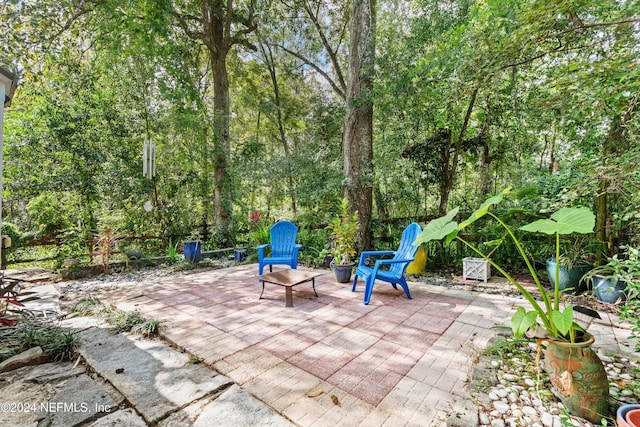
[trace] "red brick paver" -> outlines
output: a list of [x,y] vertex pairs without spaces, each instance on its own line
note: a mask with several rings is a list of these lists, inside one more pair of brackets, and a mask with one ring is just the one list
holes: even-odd
[[[283,288],[267,285],[262,299],[258,299],[262,287],[257,278],[257,265],[246,265],[222,270],[206,271],[168,279],[149,287],[109,296],[125,309],[140,309],[146,316],[170,321],[163,335],[176,346],[196,355],[299,425],[435,425],[434,416],[460,394],[466,379],[473,341],[485,342],[490,333],[485,330],[501,319],[479,316],[467,316],[469,323],[458,321],[474,298],[467,293],[410,282],[413,299],[409,300],[401,289],[395,290],[388,283],[377,282],[369,305],[363,305],[363,284],[351,293],[351,284],[338,284],[330,271],[316,279],[317,298],[308,284],[293,288],[293,308],[285,308]],[[313,390],[323,391],[316,397],[306,397]]]

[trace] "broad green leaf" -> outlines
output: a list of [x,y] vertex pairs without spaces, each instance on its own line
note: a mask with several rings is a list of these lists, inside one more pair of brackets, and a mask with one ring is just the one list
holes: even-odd
[[518,338],[525,334],[535,323],[538,315],[537,311],[532,311],[526,312],[524,307],[519,307],[516,311],[511,320],[512,331],[513,331],[515,337]]
[[445,216],[432,220],[426,225],[421,234],[417,237],[413,243],[413,245],[417,246],[423,243],[426,243],[433,240],[441,240],[453,233],[457,233],[458,227],[457,222],[451,220],[457,215],[459,209],[455,208],[447,213]]
[[567,306],[563,313],[557,310],[553,310],[551,315],[551,319],[559,333],[564,336],[568,333],[570,329],[573,324],[573,307]]
[[579,233],[584,234],[593,232],[595,224],[595,216],[589,208],[583,207],[579,208],[563,208],[554,213],[549,219],[544,219],[535,221],[522,227],[521,231],[538,232],[551,235],[557,233],[562,235],[564,234]]
[[510,192],[511,188],[510,187],[505,189],[500,193],[487,199],[485,202],[464,221],[459,225],[459,229],[461,230],[487,214],[491,206],[499,203],[503,200],[504,196]]

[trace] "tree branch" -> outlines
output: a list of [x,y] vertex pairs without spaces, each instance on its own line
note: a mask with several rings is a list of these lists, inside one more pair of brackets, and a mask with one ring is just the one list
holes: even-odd
[[197,17],[190,15],[186,15],[180,14],[175,11],[171,11],[171,15],[177,19],[178,24],[188,37],[195,40],[201,40],[209,49],[213,49],[212,42],[206,38],[203,32],[197,31],[192,31],[187,21],[187,18],[195,21],[202,24],[202,20]]
[[318,66],[308,59],[302,55],[287,48],[283,46],[278,44],[273,45],[280,48],[286,52],[299,59],[311,67],[323,77],[330,85],[336,94],[346,101],[346,92],[340,88],[328,74]]
[[336,53],[331,47],[317,18],[317,14],[314,14],[306,0],[304,3],[304,8],[315,27],[317,32],[326,51],[330,58],[338,79],[338,83],[341,88],[341,92],[346,92],[346,85]]
[[602,27],[617,25],[621,25],[631,23],[636,23],[640,22],[640,18],[630,18],[616,21],[606,22],[602,22],[587,24],[582,24],[572,28],[553,34],[547,38],[552,38],[560,36],[583,29]]

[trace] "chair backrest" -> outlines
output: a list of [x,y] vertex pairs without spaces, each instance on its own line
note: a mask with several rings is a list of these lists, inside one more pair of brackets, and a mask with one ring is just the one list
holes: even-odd
[[287,221],[280,221],[272,226],[270,230],[271,240],[272,257],[286,257],[291,256],[294,252],[298,230],[298,227],[292,223]]
[[[394,259],[408,259],[413,260],[420,246],[414,246],[412,243],[422,231],[421,226],[415,222],[407,226],[403,232],[398,250],[396,252]],[[392,272],[398,276],[402,276],[409,263],[410,262],[403,263],[391,264],[389,272]]]

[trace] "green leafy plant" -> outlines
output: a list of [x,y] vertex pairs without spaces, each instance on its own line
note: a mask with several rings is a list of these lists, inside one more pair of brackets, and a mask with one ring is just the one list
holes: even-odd
[[330,236],[333,240],[329,252],[333,257],[336,264],[343,265],[351,264],[351,259],[356,255],[355,242],[356,233],[359,227],[358,217],[355,213],[351,214],[349,211],[349,205],[347,199],[342,199],[340,206],[340,213],[330,223],[328,227],[331,233]]
[[596,275],[606,280],[610,280],[613,286],[618,282],[625,282],[630,291],[635,293],[631,297],[637,296],[640,291],[640,249],[628,246],[625,246],[623,256],[619,257],[617,254],[607,258],[607,263],[596,267],[584,275],[583,280],[593,283],[593,279]]
[[[457,207],[445,215],[430,222],[414,242],[415,246],[434,240],[445,240],[448,244],[455,239],[486,260],[503,275],[513,285],[518,289],[534,310],[526,311],[524,307],[519,307],[513,316],[511,324],[515,337],[519,338],[532,329],[536,329],[540,322],[547,336],[559,340],[575,342],[576,332],[583,329],[573,321],[573,307],[565,306],[562,311],[560,307],[563,298],[558,285],[558,264],[556,264],[556,285],[551,293],[544,287],[532,263],[512,229],[501,219],[490,211],[491,207],[501,202],[511,189],[505,189],[503,192],[486,200],[469,218],[459,223],[454,220],[458,213]],[[473,244],[465,239],[460,232],[476,221],[488,215],[503,227],[505,234],[503,238],[509,238],[515,245],[542,297],[542,305],[537,301],[534,296],[504,269]],[[595,215],[587,208],[562,208],[546,219],[541,219],[520,227],[522,231],[542,233],[555,236],[556,260],[560,255],[560,236],[575,233],[583,234],[592,232],[595,224]]]
[[[621,319],[625,320],[631,324],[631,332],[628,338],[635,339],[640,338],[640,293],[640,248],[629,246],[625,246],[621,258],[617,254],[607,258],[607,263],[596,267],[585,275],[582,279],[593,283],[594,277],[598,276],[611,282],[611,287],[614,288],[618,282],[623,282],[626,284],[625,291],[627,298],[625,304],[620,307]],[[640,342],[636,342],[635,350],[640,352]]]
[[169,259],[170,263],[175,263],[177,259],[178,253],[178,248],[179,244],[177,241],[174,245],[170,240],[168,247],[167,248],[167,255]]
[[165,320],[152,319],[150,320],[143,320],[142,322],[135,325],[131,328],[131,332],[146,337],[150,337],[158,335],[159,331],[164,327]]
[[83,297],[74,304],[72,308],[72,311],[81,315],[82,316],[98,314],[103,306],[99,301],[92,297]]
[[0,361],[6,359],[36,346],[40,346],[45,354],[53,360],[58,361],[69,360],[73,358],[78,342],[77,336],[71,331],[54,325],[42,323],[29,318],[19,321],[14,327],[0,327]]

